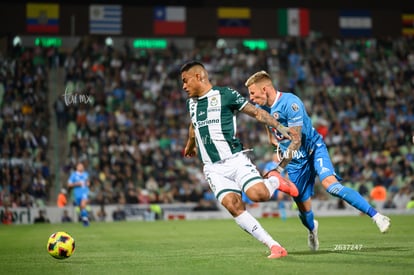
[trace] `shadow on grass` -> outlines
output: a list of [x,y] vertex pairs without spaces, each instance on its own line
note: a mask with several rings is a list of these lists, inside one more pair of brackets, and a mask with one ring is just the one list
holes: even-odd
[[387,251],[411,251],[413,250],[406,247],[366,247],[361,250],[361,252],[370,252]]
[[331,250],[323,250],[313,251],[307,250],[305,251],[301,251],[289,252],[289,255],[317,255],[328,254],[335,253],[335,251]]
[[406,247],[363,247],[362,249],[356,250],[348,249],[347,251],[346,249],[340,250],[335,250],[334,248],[330,249],[323,249],[316,251],[311,251],[309,250],[305,251],[301,251],[289,252],[290,255],[313,255],[334,254],[347,254],[364,253],[368,252],[369,253],[377,253],[383,251],[410,251],[410,249]]

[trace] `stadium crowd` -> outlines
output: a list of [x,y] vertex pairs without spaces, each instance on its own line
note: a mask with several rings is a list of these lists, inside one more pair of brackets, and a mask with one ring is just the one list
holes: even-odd
[[16,46],[9,55],[0,57],[0,177],[0,205],[28,207],[35,206],[42,207],[48,203],[48,198],[50,174],[50,164],[47,158],[49,125],[48,98],[48,67],[51,51],[39,47],[28,49]]
[[[69,102],[62,97],[55,102],[57,118],[61,131],[67,131],[69,151],[63,170],[68,175],[78,161],[86,162],[91,178],[91,204],[113,204],[197,202],[200,210],[216,208],[215,201],[204,178],[197,159],[185,159],[182,154],[187,135],[189,119],[185,107],[186,94],[182,90],[179,74],[180,64],[191,59],[201,60],[207,67],[214,85],[231,86],[247,96],[247,90],[244,84],[247,77],[258,70],[266,70],[279,82],[274,85],[283,91],[294,92],[304,100],[316,128],[326,141],[335,166],[347,186],[354,188],[368,198],[393,208],[404,209],[414,194],[414,147],[411,142],[414,130],[414,45],[411,39],[365,39],[343,40],[319,38],[293,39],[281,39],[279,46],[265,51],[253,51],[241,47],[233,48],[205,46],[189,51],[179,51],[173,44],[166,50],[136,50],[125,46],[124,50],[116,50],[93,39],[83,40],[75,50],[64,54],[62,65],[66,71],[65,90],[79,100]],[[38,194],[36,187],[48,181],[48,163],[44,154],[47,147],[47,113],[45,99],[47,74],[43,67],[35,63],[36,53],[42,49],[36,49],[30,57],[24,54],[10,62],[3,58],[0,89],[2,127],[1,138],[1,204],[7,196],[14,205],[24,205],[23,197],[30,196],[35,200],[47,198],[46,193]],[[246,148],[254,148],[252,158],[261,170],[271,158],[272,153],[263,127],[246,116],[239,116],[239,135]],[[377,198],[374,191],[377,186],[383,186],[387,196]],[[322,199],[328,198],[327,194],[317,187],[315,197]],[[47,62],[48,51],[43,50],[43,56]]]

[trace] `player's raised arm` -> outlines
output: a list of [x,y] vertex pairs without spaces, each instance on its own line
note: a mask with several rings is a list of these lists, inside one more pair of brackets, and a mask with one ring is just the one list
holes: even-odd
[[250,103],[247,103],[243,109],[240,111],[242,112],[257,119],[258,121],[263,123],[276,129],[287,139],[291,139],[290,134],[289,136],[288,128],[282,125],[267,112],[264,110],[256,107]]

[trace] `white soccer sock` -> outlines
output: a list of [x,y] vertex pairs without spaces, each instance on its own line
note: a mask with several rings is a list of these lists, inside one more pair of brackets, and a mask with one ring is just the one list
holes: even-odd
[[275,176],[271,176],[263,181],[270,194],[270,198],[272,197],[274,193],[279,187],[280,183],[279,184],[279,179]]
[[375,221],[379,220],[382,216],[382,213],[381,215],[378,211],[373,217],[370,218]]
[[249,212],[245,211],[242,214],[235,218],[236,223],[243,229],[250,234],[255,238],[270,248],[274,245],[279,245],[280,247],[280,244],[272,238],[269,234],[261,225]]

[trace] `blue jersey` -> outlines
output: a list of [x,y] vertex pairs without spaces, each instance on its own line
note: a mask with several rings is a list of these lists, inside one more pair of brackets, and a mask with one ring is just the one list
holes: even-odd
[[[258,106],[270,113],[278,122],[287,127],[302,126],[302,132],[301,147],[295,152],[288,152],[293,154],[293,158],[286,167],[288,169],[299,169],[303,167],[314,150],[316,144],[324,143],[323,142],[322,138],[318,132],[313,128],[311,120],[307,113],[303,102],[295,95],[291,93],[283,93],[278,91],[276,95],[276,99],[274,103],[270,108],[266,106]],[[269,130],[273,133],[279,143],[282,157],[287,154],[287,149],[291,142],[290,140],[285,138],[275,129],[269,126]]]
[[87,185],[87,181],[89,180],[89,176],[88,172],[83,171],[85,172],[80,173],[76,171],[73,171],[69,177],[68,184],[70,188],[74,183],[78,182],[82,182],[84,184],[81,186],[75,186],[73,189],[75,199],[80,198],[84,198],[88,195],[89,189]]

